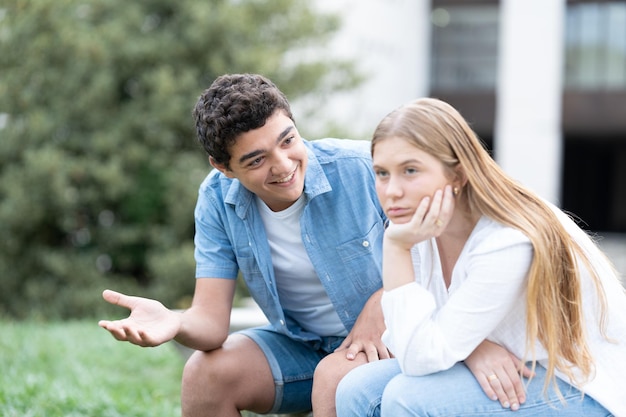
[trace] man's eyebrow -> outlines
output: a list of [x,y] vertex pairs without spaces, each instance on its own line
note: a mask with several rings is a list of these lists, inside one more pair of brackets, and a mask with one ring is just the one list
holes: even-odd
[[259,149],[246,154],[242,155],[239,159],[238,161],[240,165],[244,163],[247,160],[255,157],[260,154],[264,152],[264,150],[260,149]]
[[[239,164],[243,164],[246,160],[253,158],[264,152],[264,150],[262,149],[258,149],[243,155],[238,160]],[[287,127],[277,136],[276,143],[278,143],[294,129],[294,125],[291,125]]]
[[283,138],[289,134],[294,128],[293,124],[289,126],[287,126],[279,135],[276,141],[276,143],[280,142]]

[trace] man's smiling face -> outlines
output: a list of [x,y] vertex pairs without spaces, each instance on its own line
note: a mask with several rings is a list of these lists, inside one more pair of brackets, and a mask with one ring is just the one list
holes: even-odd
[[235,144],[230,148],[231,157],[228,168],[212,161],[213,166],[229,177],[238,179],[244,187],[258,196],[272,211],[281,211],[292,205],[301,195],[304,189],[304,180],[307,164],[307,150],[293,121],[281,111],[276,111],[266,122],[264,126],[244,133],[237,137]]

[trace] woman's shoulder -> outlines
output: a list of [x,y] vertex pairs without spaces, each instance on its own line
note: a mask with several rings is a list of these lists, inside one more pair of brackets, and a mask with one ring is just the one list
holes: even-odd
[[477,223],[466,244],[473,250],[476,251],[482,250],[487,251],[492,251],[507,248],[518,247],[522,248],[526,247],[530,248],[531,244],[530,240],[526,234],[519,230],[510,226],[498,222],[486,216],[482,216]]

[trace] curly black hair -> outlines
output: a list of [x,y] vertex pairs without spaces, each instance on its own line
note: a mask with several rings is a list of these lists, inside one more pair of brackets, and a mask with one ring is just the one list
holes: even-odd
[[226,74],[217,78],[200,96],[193,110],[196,127],[197,139],[209,156],[216,162],[230,168],[229,163],[231,156],[229,150],[241,134],[264,126],[268,118],[272,116],[277,110],[282,110],[293,121],[293,117],[288,100],[275,84],[265,77],[257,74]]

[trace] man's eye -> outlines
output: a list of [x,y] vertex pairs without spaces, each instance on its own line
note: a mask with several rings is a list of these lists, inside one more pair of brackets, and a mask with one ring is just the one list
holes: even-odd
[[254,166],[258,165],[262,162],[263,158],[261,157],[260,157],[253,160],[249,163],[249,166]]

